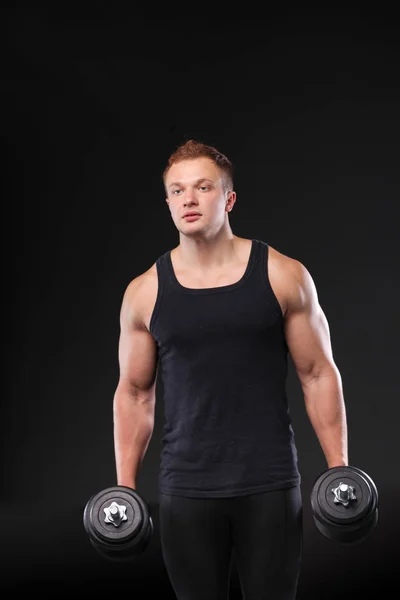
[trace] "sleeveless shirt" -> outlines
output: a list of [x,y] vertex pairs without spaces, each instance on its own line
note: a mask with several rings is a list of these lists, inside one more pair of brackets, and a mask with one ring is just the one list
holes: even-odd
[[290,487],[300,483],[297,452],[286,392],[287,362],[288,349],[284,335],[282,310],[270,284],[268,273],[268,243],[252,238],[251,252],[245,273],[237,283],[219,287],[195,289],[183,287],[175,275],[170,250],[157,259],[158,291],[149,329],[157,343],[159,367],[163,387],[164,425],[161,447],[158,487],[161,493],[190,497],[228,497]]

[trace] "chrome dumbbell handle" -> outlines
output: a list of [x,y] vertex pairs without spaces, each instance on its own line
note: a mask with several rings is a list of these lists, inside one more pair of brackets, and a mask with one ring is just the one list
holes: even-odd
[[332,488],[331,492],[332,491],[334,495],[334,502],[343,504],[345,506],[349,505],[350,501],[356,500],[355,489],[352,485],[345,484],[341,482],[337,488]]
[[105,518],[105,523],[112,523],[117,528],[120,524],[120,523],[127,520],[126,511],[126,505],[120,505],[114,501],[109,506],[104,508]]

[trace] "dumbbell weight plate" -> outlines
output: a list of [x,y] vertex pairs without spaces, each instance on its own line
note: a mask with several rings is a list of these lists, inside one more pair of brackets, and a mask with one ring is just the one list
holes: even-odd
[[[334,467],[320,475],[315,484],[312,499],[313,508],[316,513],[320,513],[325,518],[337,523],[348,523],[361,520],[375,508],[376,488],[370,477],[360,470],[353,467]],[[332,490],[338,487],[342,483],[353,487],[356,500],[350,500],[348,507],[341,503],[334,502],[335,495]]]
[[372,533],[377,525],[378,517],[378,509],[376,509],[367,520],[349,524],[345,526],[331,523],[324,523],[314,516],[314,520],[316,527],[325,537],[346,545],[352,545],[360,543],[366,540]]
[[[319,475],[314,484],[311,496],[311,502],[314,519],[317,527],[325,536],[339,541],[352,543],[364,539],[375,527],[377,520],[377,512],[378,496],[377,489],[372,479],[362,470],[352,466],[331,468]],[[350,500],[347,506],[339,502],[334,502],[335,496],[333,490],[343,483],[353,487],[355,498]]]
[[[107,558],[119,560],[128,560],[142,553],[145,549],[153,531],[153,524],[147,505],[138,493],[133,489],[123,486],[114,486],[101,491],[93,495],[87,503],[84,510],[83,521],[85,529],[92,544],[98,552]],[[110,521],[109,516],[112,503],[116,503],[123,510],[123,520]]]

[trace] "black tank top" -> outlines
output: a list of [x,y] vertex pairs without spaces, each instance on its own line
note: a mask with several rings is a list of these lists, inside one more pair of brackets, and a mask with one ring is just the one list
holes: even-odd
[[300,483],[296,448],[286,394],[287,360],[288,349],[284,335],[282,311],[268,279],[268,243],[253,238],[250,256],[245,273],[237,283],[219,287],[195,289],[183,287],[176,278],[169,251],[157,259],[158,293],[150,323],[150,331],[158,344],[159,368],[163,388],[164,420],[158,490],[163,493],[191,497],[229,497],[288,487]]

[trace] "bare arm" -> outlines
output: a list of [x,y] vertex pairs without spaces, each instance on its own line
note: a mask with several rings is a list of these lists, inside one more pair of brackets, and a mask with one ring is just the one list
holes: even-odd
[[140,287],[142,280],[138,278],[131,282],[126,291],[122,303],[120,317],[119,362],[120,372],[119,381],[114,396],[113,410],[114,428],[114,442],[117,478],[117,484],[127,486],[135,489],[137,475],[152,436],[154,425],[155,392],[157,365],[157,347],[154,339],[145,327],[141,319],[140,296]]
[[285,333],[288,346],[302,386],[307,414],[320,443],[329,467],[348,465],[348,447],[346,414],[341,377],[333,358],[329,327],[326,317],[319,303],[316,287],[308,270],[298,261],[292,260],[290,269],[290,279],[288,305],[285,321]]

